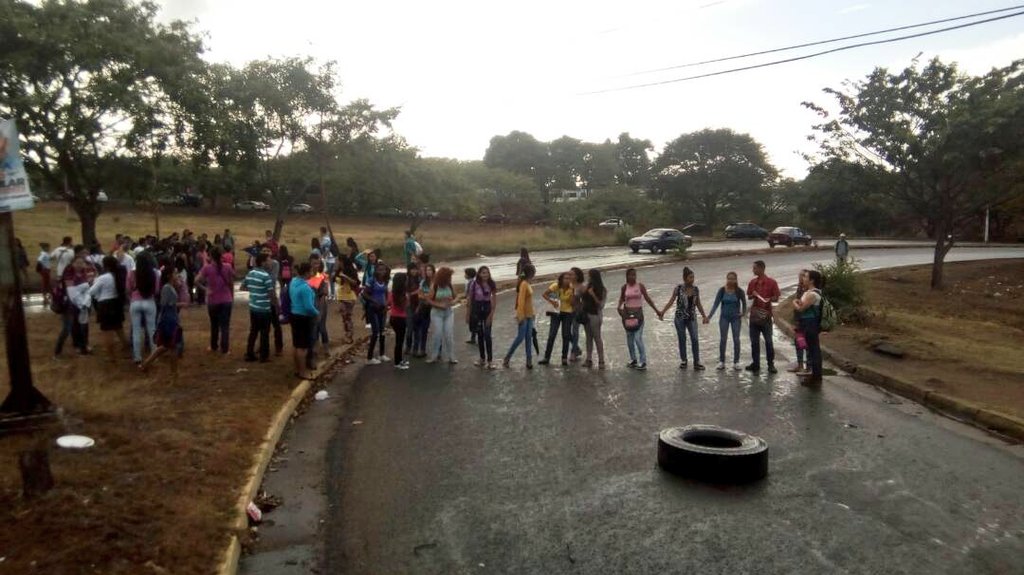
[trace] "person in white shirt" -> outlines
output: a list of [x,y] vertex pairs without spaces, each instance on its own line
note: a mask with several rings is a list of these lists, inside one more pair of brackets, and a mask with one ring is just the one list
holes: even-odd
[[56,269],[56,277],[61,278],[66,267],[71,263],[74,258],[75,254],[72,244],[72,238],[69,236],[64,236],[62,243],[51,255],[51,260]]
[[126,285],[124,271],[113,256],[106,256],[103,260],[103,274],[96,278],[89,290],[89,294],[96,302],[97,314],[105,345],[108,351],[110,362],[116,362],[116,344],[119,340],[123,349],[129,349],[129,344],[123,329],[125,318]]
[[[328,232],[327,227],[320,227],[321,234],[320,247],[321,254],[325,265],[325,272],[330,278],[334,277],[336,266],[336,259],[332,236]],[[331,281],[329,287],[329,299],[332,301],[336,299],[336,289],[335,282]]]

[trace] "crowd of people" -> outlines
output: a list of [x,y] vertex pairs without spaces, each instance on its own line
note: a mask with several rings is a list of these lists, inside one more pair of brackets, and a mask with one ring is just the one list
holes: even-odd
[[[396,369],[409,370],[411,358],[422,358],[427,363],[458,363],[454,337],[458,296],[452,267],[436,267],[410,231],[406,233],[403,265],[385,264],[380,250],[361,250],[352,237],[342,247],[325,227],[319,237],[312,237],[308,254],[290,253],[271,231],[236,254],[246,258],[246,272],[237,288],[248,292],[249,329],[244,360],[266,362],[284,352],[283,326],[290,326],[295,376],[307,379],[315,367],[317,352],[329,353],[329,308],[337,307],[345,344],[354,342],[354,315],[360,312],[370,335],[365,360],[372,366],[391,361]],[[36,262],[48,304],[63,320],[53,353],[59,357],[69,336],[79,354],[89,354],[89,319],[94,314],[110,359],[116,361],[118,344],[129,351],[138,368],[146,371],[158,357],[169,355],[173,374],[184,348],[179,309],[191,305],[206,305],[209,317],[209,352],[229,354],[236,285],[235,241],[229,229],[212,239],[186,230],[166,238],[117,236],[106,254],[99,246],[74,245],[69,236],[53,251],[44,243]],[[662,321],[671,312],[677,336],[681,369],[704,370],[697,331],[717,314],[720,336],[717,368],[760,372],[762,341],[767,372],[776,373],[772,334],[774,303],[780,300],[779,284],[766,274],[764,261],[756,261],[746,291],[739,286],[737,273],[731,271],[715,294],[710,311],[706,311],[692,269],[684,268],[680,282],[660,307],[632,268],[628,270],[615,303],[625,333],[630,369],[646,370],[648,361],[644,339],[645,309]],[[559,275],[540,295],[550,327],[539,365],[549,365],[561,333],[561,365],[606,368],[603,328],[604,309],[614,296],[597,268],[587,272],[575,267]],[[797,327],[797,364],[790,369],[817,381],[821,378],[820,324],[822,313],[822,275],[813,269],[803,271],[791,312]],[[477,351],[476,366],[496,370],[492,332],[498,288],[488,266],[464,270],[464,320]],[[534,353],[540,355],[532,284],[537,273],[524,247],[517,268],[515,311],[518,333],[499,363],[508,368],[520,345],[525,348],[526,367],[532,370]],[[743,318],[748,317],[751,361],[744,369],[741,364],[740,332]],[[387,334],[394,337],[388,358]],[[731,333],[732,355],[726,354]]]

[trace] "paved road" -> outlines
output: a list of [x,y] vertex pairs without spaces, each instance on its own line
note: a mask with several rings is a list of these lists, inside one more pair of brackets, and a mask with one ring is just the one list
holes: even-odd
[[[643,252],[636,254],[631,253],[629,249],[621,246],[535,252],[531,254],[531,260],[537,269],[538,275],[547,275],[559,272],[575,266],[587,269],[594,267],[606,268],[630,265],[639,266],[651,265],[672,260],[674,256]],[[456,270],[484,265],[488,265],[497,280],[514,279],[518,254],[506,254],[490,257],[480,257],[461,260],[449,263]],[[694,253],[731,251],[745,251],[762,250],[768,248],[766,242],[749,240],[711,241],[697,240],[690,251]],[[885,246],[902,247],[912,247],[927,246],[927,243],[904,240],[866,240],[850,240],[852,253],[859,259],[862,254],[856,250],[860,248]],[[832,245],[834,240],[821,240],[823,246]],[[775,248],[782,253],[788,248]]]
[[[787,375],[678,371],[674,329],[669,322],[649,322],[646,337],[652,369],[645,373],[627,370],[623,331],[607,309],[604,327],[612,365],[604,372],[562,367],[525,370],[521,354],[510,369],[484,373],[471,366],[470,346],[458,344],[462,363],[454,368],[417,364],[402,374],[384,366],[364,368],[355,384],[329,460],[326,572],[381,573],[1024,573],[1024,449],[1004,445],[842,376],[829,378],[821,392],[802,388]],[[763,436],[771,446],[770,479],[747,488],[716,488],[681,480],[661,472],[655,465],[656,433],[664,427],[698,422],[720,424]],[[697,262],[698,283],[707,299],[727,271],[736,269],[746,283],[749,256]],[[867,268],[927,262],[930,249],[864,252]],[[641,278],[661,304],[680,273],[673,267],[644,269]],[[787,281],[808,264],[805,254],[766,255],[770,274]],[[509,300],[501,301],[495,336],[501,354],[513,337]],[[1024,249],[990,250],[959,249],[950,260],[1024,256]],[[700,331],[705,364],[713,365],[717,347],[717,326]],[[790,359],[792,346],[779,340],[780,355]],[[613,272],[608,283],[618,289],[623,275]]]

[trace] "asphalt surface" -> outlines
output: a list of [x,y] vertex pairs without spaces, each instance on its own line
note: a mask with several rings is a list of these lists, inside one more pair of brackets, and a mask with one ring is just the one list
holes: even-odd
[[[821,391],[800,387],[788,373],[774,376],[715,371],[718,325],[700,326],[701,352],[708,372],[679,371],[675,331],[670,322],[647,321],[646,334],[650,371],[628,371],[623,332],[611,305],[605,311],[604,331],[610,363],[608,371],[553,367],[525,370],[522,349],[510,369],[484,373],[471,365],[474,349],[458,342],[459,366],[415,365],[406,373],[387,366],[365,367],[351,385],[327,461],[324,573],[1024,573],[1024,451],[842,376],[829,377]],[[668,475],[656,467],[656,439],[659,429],[691,423],[712,423],[762,436],[770,444],[770,476],[754,486],[723,488],[699,484]],[[706,309],[727,271],[739,271],[742,285],[749,279],[750,255],[694,262]],[[860,253],[867,269],[930,261],[930,249],[900,249]],[[659,305],[667,301],[682,265],[643,269],[640,276]],[[811,254],[765,255],[769,275],[790,284]],[[503,297],[495,321],[496,356],[502,356],[514,336],[510,298]],[[957,249],[949,260],[1024,256],[1024,249]],[[779,366],[792,357],[792,345],[776,338]],[[608,273],[607,285],[617,292],[623,273]],[[742,338],[744,359],[749,359],[749,340]],[[543,347],[548,325],[537,327]],[[465,340],[465,330],[458,324],[457,341]]]

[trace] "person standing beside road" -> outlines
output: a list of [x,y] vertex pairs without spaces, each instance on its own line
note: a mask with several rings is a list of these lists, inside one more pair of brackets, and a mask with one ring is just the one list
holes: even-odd
[[295,376],[301,379],[310,379],[310,374],[306,362],[307,354],[313,343],[313,335],[319,311],[316,305],[316,296],[308,281],[311,275],[312,266],[307,262],[302,262],[297,266],[296,275],[289,284],[288,291],[290,306],[290,322],[292,333],[294,372]]
[[[806,366],[805,362],[806,348],[800,344],[806,341],[801,331],[800,324],[800,312],[794,310],[793,320],[794,334],[794,343],[796,362],[786,370],[791,373],[798,373],[803,372]],[[795,300],[801,299],[805,292],[803,277],[807,270],[801,270],[798,276],[797,289],[794,295]]]
[[342,253],[340,260],[340,265],[336,271],[334,280],[340,284],[336,290],[340,313],[342,317],[343,328],[345,336],[343,342],[348,345],[354,343],[354,335],[353,314],[360,287],[357,270],[350,257]]
[[[423,268],[423,272],[419,288],[418,306],[414,320],[416,332],[414,337],[414,357],[427,357],[428,336],[431,320],[431,307],[428,301],[436,272],[434,264],[426,264]],[[432,348],[431,354],[437,353]],[[415,345],[418,341],[418,347]]]
[[[444,359],[450,364],[457,364],[459,360],[455,357],[454,340],[454,312],[452,308],[455,296],[454,289],[452,285],[453,270],[448,267],[441,267],[435,275],[431,290],[425,301],[431,306],[430,317],[430,325],[433,330],[427,363],[432,363]],[[431,356],[432,352],[438,355]]]
[[468,316],[471,327],[476,334],[479,354],[479,358],[474,365],[492,370],[496,368],[493,362],[493,347],[492,330],[493,318],[497,304],[497,287],[487,266],[481,266],[477,271],[475,278],[470,284],[467,291]]
[[585,274],[582,269],[573,266],[570,270],[572,277],[573,297],[572,301],[573,315],[571,326],[570,343],[571,347],[570,352],[570,362],[576,363],[583,356],[579,341],[581,328],[587,321],[587,316],[583,308],[583,297],[587,290]]
[[529,253],[526,247],[521,247],[520,253],[520,257],[516,265],[516,277],[522,277],[525,271],[525,265],[532,265]]
[[[260,361],[264,363],[269,360],[270,346],[270,332],[272,321],[272,316],[276,315],[273,304],[275,281],[271,272],[271,259],[268,253],[260,253],[256,257],[255,266],[245,277],[242,282],[242,289],[249,291],[250,328],[248,336],[245,357],[245,361],[250,362]],[[255,352],[255,345],[258,336],[260,345],[258,358]]]
[[293,276],[294,260],[289,253],[288,249],[285,245],[281,245],[278,250],[277,260],[279,261],[279,273],[277,277],[279,281],[282,290],[288,286]]
[[806,341],[808,361],[811,373],[806,383],[815,384],[821,384],[823,373],[820,341],[822,310],[822,300],[821,291],[824,282],[822,274],[816,270],[805,270],[801,275],[801,284],[805,291],[799,299],[794,300],[794,307],[799,316],[799,326]]
[[65,270],[75,257],[75,251],[72,245],[72,239],[69,235],[62,238],[62,243],[51,255],[51,260],[55,270],[57,279],[63,278]]
[[774,364],[773,329],[773,315],[772,304],[778,302],[781,294],[777,282],[765,274],[765,263],[760,260],[754,262],[753,267],[754,278],[749,282],[747,290],[747,298],[751,300],[749,324],[749,329],[751,344],[752,363],[746,367],[746,371],[756,373],[760,372],[760,339],[764,339],[767,367],[769,374],[776,374],[777,370]]
[[230,327],[234,295],[233,289],[234,271],[231,266],[224,264],[223,259],[224,252],[221,247],[215,246],[210,250],[209,256],[210,262],[203,267],[196,280],[196,284],[204,289],[206,293],[207,308],[210,322],[210,339],[209,352],[218,352],[225,355],[229,352]]
[[[337,248],[334,244],[333,238],[326,227],[321,227],[320,250],[328,277],[333,277],[336,269],[337,260],[336,257]],[[336,299],[336,287],[334,282],[329,282],[329,293],[328,298],[332,301]]]
[[422,251],[422,247],[420,247],[416,239],[412,230],[406,230],[403,251],[406,265],[413,263],[415,256],[419,255]]
[[530,283],[535,276],[535,267],[527,262],[522,269],[522,273],[519,277],[516,290],[517,294],[515,306],[515,315],[518,327],[516,337],[505,356],[502,367],[509,368],[511,359],[520,344],[525,344],[526,352],[526,369],[532,369],[532,350],[530,338],[533,332],[533,327],[535,316],[533,304],[533,291]]
[[626,270],[626,283],[621,287],[618,308],[626,334],[628,352],[631,360],[627,367],[643,371],[647,369],[647,357],[643,339],[644,317],[643,311],[645,301],[661,319],[661,313],[650,297],[644,285],[637,280],[637,271],[633,267]]
[[733,348],[733,369],[737,371],[741,369],[740,360],[740,330],[743,317],[746,313],[746,298],[738,286],[738,280],[736,272],[727,272],[725,286],[719,288],[708,318],[713,317],[721,305],[721,314],[719,318],[719,325],[720,333],[718,370],[725,370],[727,338],[730,328],[732,332]]
[[282,326],[280,320],[279,298],[277,292],[278,279],[281,273],[281,264],[269,247],[265,246],[261,249],[261,253],[267,256],[268,272],[272,282],[271,291],[269,295],[270,299],[271,309],[270,324],[273,332],[275,355],[279,356],[282,355],[284,346]]
[[704,366],[700,363],[697,312],[701,315],[704,325],[710,321],[702,306],[699,289],[694,283],[695,273],[688,267],[683,268],[683,283],[676,286],[670,299],[658,315],[663,318],[668,309],[676,302],[676,308],[674,322],[678,340],[680,360],[680,369],[686,369],[688,363],[686,347],[686,337],[689,333],[695,371],[704,371]]
[[[309,259],[312,269],[312,273],[308,281],[316,296],[316,304],[319,310],[318,321],[315,325],[312,340],[314,344],[320,340],[324,356],[329,355],[329,337],[327,327],[327,310],[328,306],[327,299],[328,289],[327,285],[328,281],[327,275],[323,271],[323,260],[315,255],[311,255]],[[310,369],[315,369],[316,354],[314,345],[307,354],[307,362]]]
[[40,245],[40,252],[37,257],[36,266],[36,270],[40,277],[41,285],[41,290],[44,306],[49,306],[51,301],[52,294],[51,275],[51,264],[52,260],[50,252],[50,244],[43,241]]
[[406,273],[400,272],[395,274],[392,280],[391,290],[388,294],[387,301],[390,317],[389,322],[395,334],[394,354],[394,365],[396,369],[405,370],[409,368],[409,361],[404,357],[405,337],[408,326],[408,277]]
[[[388,286],[387,282],[388,270],[384,265],[376,265],[375,274],[370,284],[363,286],[361,296],[366,307],[371,330],[367,353],[367,364],[372,365],[378,365],[390,359],[385,355],[385,337],[386,319],[388,311]],[[374,351],[379,345],[378,357],[374,358]]]
[[157,299],[161,277],[161,273],[153,256],[149,251],[143,251],[137,259],[135,269],[127,273],[127,290],[130,295],[129,313],[131,318],[132,338],[132,354],[136,365],[140,365],[144,358],[143,353],[144,343],[150,350],[155,349],[154,338],[156,332],[157,314]]
[[593,352],[596,344],[598,358],[598,369],[605,370],[605,362],[604,345],[602,332],[603,312],[607,297],[607,290],[604,285],[600,269],[591,269],[588,273],[589,277],[582,300],[586,320],[583,325],[586,337],[586,359],[583,365],[588,368],[593,367]]
[[476,323],[470,322],[471,318],[470,307],[471,309],[470,289],[477,275],[477,269],[472,267],[464,268],[464,273],[465,285],[464,294],[467,301],[467,310],[466,319],[470,334],[470,339],[465,342],[476,347],[477,341]]
[[[222,245],[224,252],[233,255],[234,250],[235,246],[235,240],[230,230],[225,228],[223,236],[221,239]],[[233,256],[232,259],[233,262]]]
[[835,245],[835,252],[837,260],[837,263],[844,264],[846,263],[849,255],[849,244],[846,238],[846,233],[841,233],[838,240]]
[[559,275],[557,281],[551,284],[542,294],[542,298],[555,309],[547,312],[550,322],[549,334],[543,358],[537,363],[541,365],[549,365],[554,345],[560,329],[562,338],[561,362],[563,366],[568,366],[568,355],[571,345],[571,332],[574,315],[573,310],[573,302],[574,292],[571,280],[571,274],[566,272]]

